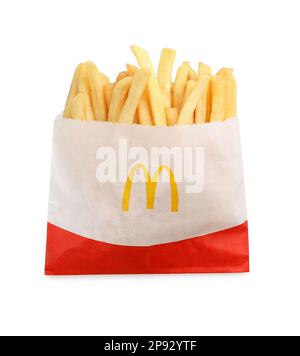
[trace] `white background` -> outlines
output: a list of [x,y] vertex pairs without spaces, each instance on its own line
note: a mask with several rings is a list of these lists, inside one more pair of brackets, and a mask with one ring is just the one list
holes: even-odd
[[[1,180],[0,191],[1,213],[0,258],[0,335],[154,335],[299,335],[300,299],[299,283],[300,263],[299,194],[300,109],[299,1],[183,0],[144,1],[140,0],[66,1],[11,0],[0,3],[0,148]],[[241,122],[250,227],[252,272],[248,275],[152,276],[45,278],[43,274],[53,118],[62,110],[74,68],[81,61],[90,59],[96,62],[100,69],[113,77],[128,62],[134,61],[128,46],[134,43],[144,46],[157,61],[162,47],[169,46],[178,50],[178,63],[188,58],[195,66],[198,61],[208,62],[216,70],[223,66],[234,67],[239,85],[239,115]]]

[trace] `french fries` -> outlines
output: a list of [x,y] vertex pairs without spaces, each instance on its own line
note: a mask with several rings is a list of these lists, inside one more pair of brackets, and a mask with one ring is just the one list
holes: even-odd
[[119,73],[116,79],[116,82],[118,82],[125,78],[129,76],[129,73],[125,71],[123,71]]
[[114,84],[112,83],[108,83],[110,84],[106,84],[103,89],[104,90],[104,94],[105,104],[108,111],[110,106],[113,91],[114,87]]
[[149,79],[151,75],[151,71],[147,69],[142,69],[137,71],[132,80],[132,84],[126,101],[119,118],[119,123],[124,123],[133,124],[135,121],[135,115],[141,99],[147,85]]
[[233,69],[223,68],[218,73],[219,76],[223,78],[226,82],[226,118],[233,118],[236,116],[237,112],[237,87],[235,79],[233,75]]
[[108,84],[109,80],[102,74],[98,70],[95,64],[91,62],[86,62],[87,69],[87,73],[89,80],[91,93],[92,105],[95,118],[96,121],[106,121],[107,111],[104,94],[104,86]]
[[[198,124],[203,124],[210,121],[211,105],[211,77],[198,104],[196,109],[195,118],[195,123]],[[211,76],[211,72],[212,72],[210,67],[203,63],[199,63],[198,70],[198,77],[200,81],[203,75],[207,75]]]
[[108,121],[111,122],[118,122],[121,113],[124,105],[127,98],[130,87],[132,83],[132,77],[126,77],[117,83],[114,88],[112,95],[111,103],[108,116]]
[[190,70],[190,66],[188,62],[186,62],[178,69],[175,82],[174,84],[173,93],[173,104],[179,113],[182,107],[183,98],[186,86],[189,76]]
[[70,117],[71,113],[71,109],[72,101],[77,94],[78,94],[78,80],[81,74],[81,73],[84,69],[84,64],[80,63],[77,67],[74,74],[70,89],[65,106],[64,115],[66,118]]
[[83,94],[85,103],[86,111],[86,120],[91,121],[95,120],[95,118],[92,103],[92,94],[89,81],[89,78],[86,65],[84,65],[84,69],[83,70],[80,74],[78,81],[78,92]]
[[166,108],[171,108],[172,101],[171,95],[172,75],[174,63],[175,61],[176,53],[174,50],[170,49],[163,49],[161,56],[159,65],[158,70],[158,80],[162,93],[164,101],[164,104]]
[[194,123],[194,113],[200,100],[204,93],[210,79],[210,75],[203,75],[201,79],[197,82],[195,87],[191,92],[184,105],[180,113],[177,124],[181,125],[185,125],[192,124]]
[[166,111],[167,120],[168,126],[172,126],[176,124],[178,120],[178,112],[176,108],[167,108]]
[[129,74],[129,75],[133,76],[138,70],[139,68],[137,66],[130,64],[128,64],[126,65],[127,71]]
[[75,71],[64,110],[64,117],[70,119],[78,119],[92,121],[107,121],[115,123],[165,126],[197,124],[197,125],[224,120],[236,117],[237,113],[237,87],[232,69],[226,68],[222,69],[214,76],[210,67],[203,63],[199,63],[198,72],[193,69],[189,62],[185,62],[178,68],[174,83],[172,76],[176,53],[173,49],[163,48],[158,67],[157,75],[149,55],[143,48],[136,46],[131,47],[139,66],[132,64],[126,64],[126,70],[119,73],[115,82],[110,82],[108,78],[98,70],[97,66],[91,62],[80,63]]
[[212,106],[211,113],[210,122],[220,121],[224,121],[226,118],[226,83],[225,79],[220,76],[217,75],[212,77]]
[[77,119],[85,120],[86,119],[85,99],[84,95],[82,93],[78,93],[72,100],[70,108],[70,118]]
[[144,94],[140,102],[138,109],[138,123],[142,125],[153,125],[153,122],[152,115],[149,103],[149,101],[147,93],[144,93]]
[[190,80],[197,81],[198,79],[198,77],[196,72],[189,64],[189,69],[188,80]]
[[136,46],[132,46],[131,48],[141,68],[148,69],[152,72],[148,83],[148,88],[149,98],[153,115],[154,115],[154,119],[155,125],[162,126],[167,124],[162,93],[157,79],[153,65],[148,54],[145,50],[140,47]]

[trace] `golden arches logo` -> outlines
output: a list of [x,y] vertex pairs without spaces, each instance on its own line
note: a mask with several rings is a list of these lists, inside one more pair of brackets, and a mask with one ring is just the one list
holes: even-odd
[[133,180],[138,171],[142,169],[145,179],[146,185],[146,189],[147,209],[154,209],[155,203],[155,197],[157,188],[157,184],[161,175],[165,170],[169,175],[170,179],[171,199],[171,212],[178,212],[179,208],[178,207],[178,192],[177,185],[174,174],[171,168],[167,166],[160,166],[154,174],[152,179],[146,167],[142,164],[136,164],[130,171],[128,175],[127,181],[125,185],[123,196],[123,201],[122,210],[128,212],[129,210],[131,193],[132,189]]

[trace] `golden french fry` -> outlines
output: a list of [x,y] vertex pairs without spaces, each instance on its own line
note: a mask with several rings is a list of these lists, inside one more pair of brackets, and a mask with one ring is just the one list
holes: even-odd
[[[183,105],[184,105],[190,96],[190,95],[195,88],[197,84],[197,81],[191,80],[190,79],[187,83],[184,94],[183,99]],[[190,118],[187,120],[190,122],[194,122],[194,118],[195,114],[193,111],[190,115]]]
[[116,79],[116,82],[118,82],[125,78],[129,76],[129,73],[127,71],[123,71],[119,73]]
[[212,99],[212,105],[210,122],[220,121],[224,121],[226,118],[226,83],[225,79],[220,76],[216,75],[214,76],[213,76],[211,81]]
[[107,121],[107,110],[104,95],[104,86],[109,82],[107,77],[99,72],[98,68],[94,63],[90,62],[86,62],[87,72],[90,88],[91,94],[91,98],[95,120],[98,121]]
[[196,86],[192,91],[182,109],[179,116],[178,120],[178,124],[181,125],[193,124],[194,120],[194,113],[199,102],[200,98],[201,98],[210,79],[210,75],[203,75],[201,79],[197,82]]
[[84,94],[80,93],[78,93],[73,99],[71,103],[70,116],[70,118],[77,119],[85,120],[86,119],[85,106],[85,99]]
[[[195,123],[198,124],[203,124],[210,121],[211,111],[211,80],[210,80],[205,91],[198,104],[196,110],[195,119]],[[198,76],[199,80],[201,79],[203,75],[211,75],[212,71],[210,67],[207,65],[203,63],[199,63],[198,70]]]
[[127,71],[129,74],[129,75],[133,76],[139,69],[137,66],[130,64],[128,64],[126,65]]
[[198,76],[195,70],[189,65],[189,69],[188,80],[192,80],[196,81],[198,80]]
[[73,98],[78,94],[78,79],[81,74],[81,73],[84,68],[84,64],[79,64],[76,69],[74,74],[68,96],[65,106],[64,115],[65,118],[70,118],[71,112],[71,106]]
[[233,70],[228,68],[222,68],[218,73],[219,76],[223,78],[226,82],[226,119],[236,117],[237,113],[237,86],[236,81],[233,74]]
[[171,106],[171,90],[172,76],[173,68],[176,56],[176,51],[170,49],[164,48],[162,52],[158,69],[158,81],[163,94],[164,104],[166,108],[170,108]]
[[178,120],[178,112],[176,108],[166,108],[166,114],[167,118],[168,126],[172,126],[176,124]]
[[207,65],[203,63],[199,63],[198,70],[198,74],[199,80],[203,74],[209,74],[209,76],[212,72],[211,68]]
[[186,101],[195,87],[196,87],[197,83],[197,81],[191,80],[189,80],[186,85],[185,91],[183,97],[183,103],[184,105]]
[[132,124],[135,122],[135,115],[137,111],[138,106],[142,97],[144,93],[149,79],[151,75],[151,71],[147,69],[142,69],[137,71],[133,78],[131,87],[129,91],[128,97],[123,108],[118,121],[121,123],[125,123]]
[[182,107],[183,99],[183,98],[190,71],[190,66],[188,62],[186,62],[178,69],[174,85],[174,91],[173,96],[174,94],[173,101],[174,107],[176,108],[179,113]]
[[111,102],[108,115],[108,121],[113,122],[118,122],[121,113],[127,97],[130,87],[132,83],[132,77],[127,77],[115,84],[112,95]]
[[106,84],[103,89],[104,91],[104,97],[107,110],[107,112],[109,111],[112,95],[113,90],[114,86],[113,82],[108,84]]
[[203,75],[209,75],[210,77],[210,78],[205,89],[203,94],[200,99],[196,109],[195,118],[195,123],[198,124],[203,124],[207,122],[209,122],[211,113],[211,75],[209,73],[203,74],[203,71],[200,77],[201,79]]
[[143,49],[137,46],[132,46],[131,48],[133,53],[134,53],[141,68],[148,69],[152,72],[148,83],[148,88],[149,98],[154,119],[155,125],[162,126],[167,124],[162,93],[157,79],[153,65],[147,52]]
[[147,91],[145,91],[143,96],[138,107],[138,123],[142,125],[153,125],[153,121],[150,107],[149,102],[148,95]]
[[84,64],[83,70],[80,74],[78,81],[78,91],[84,95],[84,98],[86,110],[86,120],[91,121],[95,120],[95,116],[93,111],[92,102],[92,97],[90,85],[89,81],[89,77],[87,71],[87,66],[88,65]]

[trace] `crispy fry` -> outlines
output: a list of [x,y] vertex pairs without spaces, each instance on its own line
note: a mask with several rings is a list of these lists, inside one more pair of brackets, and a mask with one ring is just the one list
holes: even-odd
[[132,77],[126,77],[120,81],[116,84],[113,90],[111,101],[110,108],[109,107],[108,121],[113,122],[118,122],[118,120],[122,111],[124,105],[132,82]]
[[203,124],[207,122],[209,122],[210,117],[211,103],[211,76],[208,74],[202,74],[201,77],[203,77],[203,75],[209,75],[209,80],[206,87],[205,88],[203,94],[200,99],[197,106],[195,116],[195,123],[198,124]]
[[138,109],[138,123],[142,125],[153,125],[153,121],[150,107],[148,95],[147,91],[145,91],[143,96],[140,102]]
[[199,80],[203,74],[209,74],[209,76],[212,72],[211,68],[207,65],[203,63],[199,63],[198,70],[198,74]]
[[139,123],[143,125],[157,125],[192,124],[190,123],[202,124],[207,122],[222,121],[226,119],[236,117],[237,111],[237,87],[232,68],[223,68],[213,77],[211,67],[203,63],[199,63],[197,74],[188,62],[184,62],[177,71],[175,82],[172,84],[172,72],[176,55],[174,50],[166,48],[162,49],[157,75],[148,53],[143,48],[136,46],[130,47],[136,58],[140,68],[132,64],[126,64],[127,70],[119,73],[116,83],[110,83],[108,78],[98,70],[95,64],[91,62],[86,62],[79,65],[75,71],[65,106],[64,117],[69,118],[76,116],[88,120],[106,121],[129,123]]
[[[187,83],[185,90],[185,92],[183,98],[183,105],[185,104],[193,90],[194,90],[197,84],[197,81],[191,80],[190,79]],[[192,122],[194,122],[195,112],[192,112],[190,115],[189,121]]]
[[104,86],[108,84],[109,80],[104,74],[100,73],[97,67],[94,63],[90,62],[86,62],[87,72],[90,87],[91,95],[91,100],[93,108],[94,115],[96,121],[107,121],[107,109],[104,96]]
[[158,81],[163,95],[164,103],[164,104],[166,108],[170,108],[171,106],[171,93],[172,73],[176,55],[176,51],[170,49],[164,48],[162,52],[158,69]]
[[143,49],[137,46],[132,46],[131,48],[141,68],[149,69],[151,72],[151,76],[148,82],[148,90],[151,107],[154,118],[155,124],[159,126],[163,126],[167,124],[162,93],[157,79],[155,73],[153,65],[147,52]]
[[195,70],[189,65],[189,69],[188,80],[191,80],[198,81],[198,76]]
[[208,82],[209,82],[210,78],[208,75],[203,75],[201,79],[197,82],[196,86],[192,91],[182,109],[179,116],[178,120],[178,124],[181,125],[193,124],[194,120],[194,113],[198,104],[198,103],[204,92]]
[[237,113],[237,86],[236,81],[233,74],[233,70],[228,68],[222,68],[218,73],[218,75],[222,77],[226,82],[226,119],[236,117]]
[[212,77],[211,85],[212,95],[212,106],[210,122],[220,121],[224,121],[226,118],[226,83],[225,79],[220,76],[217,75]]
[[71,106],[73,98],[78,94],[78,79],[81,74],[82,70],[84,69],[84,65],[83,64],[79,64],[76,69],[74,74],[68,96],[65,106],[64,115],[65,118],[70,118],[71,112]]
[[189,80],[186,85],[186,86],[183,98],[183,103],[184,105],[186,101],[190,95],[192,91],[196,86],[197,85],[197,81],[191,80]]
[[93,110],[91,98],[91,91],[87,69],[87,65],[85,63],[82,71],[78,79],[78,91],[84,95],[84,98],[86,110],[86,120],[91,121],[95,120],[95,116]]
[[[195,123],[198,124],[202,124],[210,121],[211,111],[211,80],[210,80],[202,97],[201,97],[196,109],[195,119]],[[203,63],[199,63],[198,70],[198,74],[199,80],[201,79],[203,75],[211,75],[212,71],[210,67],[207,65]]]
[[139,69],[137,66],[130,64],[128,64],[126,65],[127,71],[129,74],[129,75],[133,76]]
[[116,79],[116,83],[129,76],[129,73],[127,71],[123,71],[119,73]]
[[173,103],[178,112],[180,112],[181,108],[182,108],[183,98],[190,70],[190,66],[188,62],[186,62],[178,69],[174,85],[174,92]]
[[138,106],[142,97],[144,93],[149,79],[151,75],[151,71],[147,69],[142,69],[137,71],[133,78],[131,87],[129,91],[128,97],[122,110],[119,120],[120,123],[124,123],[133,124],[135,121],[135,115],[137,111]]
[[73,99],[71,103],[70,116],[68,117],[75,119],[79,119],[84,120],[86,119],[85,106],[85,99],[84,94],[80,93],[78,93]]
[[176,108],[167,108],[166,110],[166,114],[167,118],[168,126],[172,126],[176,124],[178,120],[178,112]]
[[113,83],[109,83],[105,85],[103,89],[104,91],[104,97],[107,110],[107,112],[109,111],[112,95],[113,90],[114,86],[114,84]]

